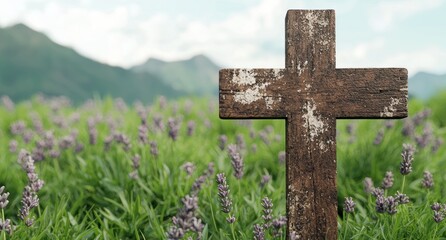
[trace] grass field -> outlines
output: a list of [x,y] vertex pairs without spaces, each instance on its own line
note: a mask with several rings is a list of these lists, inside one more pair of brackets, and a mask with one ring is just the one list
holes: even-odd
[[[218,116],[218,103],[204,99],[187,99],[171,102],[161,99],[152,106],[135,105],[127,107],[122,101],[110,99],[91,101],[82,106],[72,107],[63,98],[47,99],[37,98],[12,106],[0,106],[0,186],[5,186],[0,203],[7,198],[9,202],[2,210],[1,226],[8,228],[0,235],[1,239],[186,239],[260,239],[263,232],[264,239],[285,239],[285,167],[282,157],[285,149],[284,120],[256,120],[252,121],[220,120]],[[436,222],[431,207],[435,202],[445,203],[446,153],[441,142],[446,133],[442,109],[446,102],[442,94],[425,104],[412,99],[409,105],[411,118],[405,120],[342,120],[337,123],[338,196],[339,210],[338,226],[340,239],[440,239],[445,235],[446,227],[443,221]],[[364,179],[369,176],[376,187],[380,187],[387,171],[393,172],[393,186],[388,176],[386,189],[380,197],[385,213],[376,213],[377,197],[364,191]],[[403,144],[410,144],[416,148],[411,172],[405,176],[400,173]],[[411,202],[405,204],[389,204],[397,192],[406,194]],[[355,204],[354,212],[348,214],[343,211],[345,197],[351,197]],[[433,188],[423,188],[425,170],[433,175]],[[436,221],[445,215],[444,205],[440,205],[436,212]],[[29,198],[35,202],[37,195],[39,204],[30,204]],[[39,179],[45,183],[39,188]],[[6,219],[10,220],[9,228]]]

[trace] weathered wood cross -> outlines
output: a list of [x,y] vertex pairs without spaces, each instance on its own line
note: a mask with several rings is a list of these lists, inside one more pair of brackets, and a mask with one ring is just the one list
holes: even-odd
[[407,70],[402,68],[356,69],[335,69],[335,10],[288,10],[286,18],[286,58],[285,69],[220,69],[220,117],[227,119],[262,118],[286,118],[286,133],[287,215],[288,219],[287,240],[292,233],[298,239],[337,239],[337,201],[336,178],[336,119],[363,118],[403,118],[407,116],[408,89],[407,84]]

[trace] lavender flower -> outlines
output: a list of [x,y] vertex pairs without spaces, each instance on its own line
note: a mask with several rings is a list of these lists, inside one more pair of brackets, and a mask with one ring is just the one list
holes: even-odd
[[138,178],[139,174],[138,176],[138,171],[140,164],[140,160],[141,158],[139,154],[135,154],[132,159],[132,165],[133,171],[129,174],[130,178],[134,179]]
[[387,209],[386,202],[386,200],[383,195],[378,195],[376,199],[375,206],[376,211],[379,213],[385,213]]
[[188,176],[191,176],[195,170],[195,168],[196,168],[194,164],[190,162],[186,162],[186,163],[182,165],[183,170],[187,173]]
[[390,196],[385,199],[385,203],[387,212],[391,215],[393,215],[398,212],[397,211],[398,201],[396,201],[394,197]]
[[225,173],[219,173],[218,175],[217,173],[218,192],[219,200],[220,198],[221,211],[225,213],[229,213],[231,210],[232,205],[232,201],[229,197],[229,191],[230,193],[229,187],[226,182],[226,178],[224,174]]
[[262,178],[260,185],[262,188],[271,180],[271,176],[267,174],[265,175],[263,175]]
[[184,230],[181,228],[174,226],[173,226],[168,230],[167,234],[168,240],[179,240],[183,238],[184,236]]
[[440,147],[443,143],[443,139],[441,138],[436,138],[433,145],[432,144],[431,150],[433,153],[437,152]]
[[403,144],[403,149],[401,154],[402,158],[402,161],[400,165],[400,171],[402,175],[406,175],[410,173],[412,170],[412,163],[414,159],[413,157],[415,150],[415,149],[412,145],[408,144]]
[[445,216],[446,215],[442,212],[438,211],[434,211],[434,215],[433,218],[436,223],[439,223],[443,221]]
[[9,201],[8,202],[9,192],[4,192],[5,187],[3,186],[1,187],[0,188],[0,208],[3,209],[8,205]]
[[191,194],[194,195],[196,195],[197,194],[200,189],[201,191],[202,184],[204,184],[207,179],[214,173],[214,165],[212,162],[208,164],[208,167],[204,174],[197,178],[192,186],[191,190]]
[[150,144],[150,148],[151,146],[150,151],[151,155],[155,157],[156,159],[159,153],[158,152],[158,146],[156,142],[157,141],[151,141]]
[[397,193],[395,195],[395,199],[398,203],[399,204],[406,204],[410,202],[409,198],[406,194],[402,193],[401,194],[398,190]]
[[433,136],[432,127],[428,124],[426,124],[423,130],[423,132],[421,136],[416,136],[415,139],[416,142],[418,147],[423,149],[424,148],[429,144]]
[[254,235],[254,239],[257,240],[264,240],[265,238],[263,230],[263,227],[261,225],[257,224],[256,224],[255,223],[253,231]]
[[384,190],[381,188],[374,188],[372,192],[372,195],[376,197],[383,196],[384,194]]
[[5,220],[4,222],[1,218],[0,221],[0,232],[3,231],[7,232],[10,236],[11,235],[13,230],[13,225],[12,227],[10,219],[5,219]]
[[273,231],[273,237],[275,238],[279,238],[282,234],[282,230],[281,230],[285,225],[286,227],[287,222],[287,218],[284,216],[279,216],[279,217],[275,219],[272,221]]
[[404,124],[402,130],[402,134],[407,137],[408,137],[412,136],[415,130],[415,127],[413,123],[410,119],[406,119],[404,122]]
[[192,136],[195,129],[195,122],[191,120],[191,121],[188,122],[187,127],[187,134],[188,136]]
[[25,190],[23,192],[21,203],[22,203],[22,207],[19,212],[19,217],[25,221],[26,226],[32,226],[34,219],[29,216],[31,209],[38,206],[39,202],[39,197],[38,199],[37,192],[44,186],[44,182],[38,178],[38,176],[35,171],[34,161],[30,154],[26,151],[22,149],[19,154],[18,162],[26,172],[28,177],[28,185],[25,186]]
[[382,129],[380,129],[377,134],[373,143],[375,144],[373,145],[377,145],[381,144],[382,141],[384,136],[384,130]]
[[233,216],[229,215],[226,219],[227,222],[231,224],[235,222],[236,220],[237,219]]
[[352,199],[351,197],[346,197],[344,203],[344,210],[346,213],[350,213],[354,212],[355,204],[355,203]]
[[219,140],[219,146],[220,150],[224,151],[223,150],[225,149],[227,141],[227,136],[225,135],[220,135]]
[[179,128],[179,124],[173,118],[169,118],[168,120],[169,132],[169,137],[174,141],[176,141],[178,137]]
[[391,171],[387,171],[385,175],[385,177],[382,182],[382,188],[384,189],[388,189],[392,187],[394,182],[394,180],[393,173]]
[[431,205],[431,209],[434,211],[440,211],[442,209],[442,205],[440,203],[436,202]]
[[124,151],[128,152],[131,148],[131,144],[130,140],[125,134],[121,133],[116,133],[113,135],[113,139],[118,143],[122,145],[123,145],[123,147]]
[[244,138],[242,134],[237,134],[236,139],[236,141],[237,149],[242,150],[246,149],[246,144]]
[[13,102],[9,97],[9,96],[4,95],[6,96],[2,96],[2,102],[5,107],[8,111],[13,111],[15,106]]
[[10,140],[9,145],[9,150],[12,154],[13,153],[17,151],[18,143],[16,140]]
[[237,147],[234,145],[232,144],[228,146],[228,152],[230,156],[232,165],[234,170],[234,175],[237,179],[241,179],[243,177],[243,173],[244,165],[243,160],[240,155],[237,151]]
[[263,213],[262,217],[264,221],[264,225],[263,225],[265,229],[269,228],[271,226],[272,214],[273,203],[272,202],[268,197],[264,197],[262,200]]
[[284,164],[286,160],[286,152],[284,151],[280,151],[278,154],[279,163],[282,164]]
[[267,145],[269,146],[271,143],[271,142],[268,137],[268,134],[264,131],[260,131],[259,134],[260,139]]
[[422,186],[425,188],[429,189],[433,187],[434,183],[433,179],[433,175],[428,171],[424,171],[424,176],[422,182]]
[[147,144],[148,142],[148,128],[145,124],[141,124],[138,128],[138,137],[139,141],[143,144]]
[[15,122],[11,124],[10,129],[11,133],[14,135],[19,135],[23,133],[26,127],[25,122],[20,120],[20,121]]
[[364,191],[369,194],[373,192],[374,188],[374,185],[372,179],[368,177],[366,177],[363,182],[364,187]]

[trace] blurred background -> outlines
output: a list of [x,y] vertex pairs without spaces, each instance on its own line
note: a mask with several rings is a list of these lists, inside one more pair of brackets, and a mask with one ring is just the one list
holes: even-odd
[[48,96],[66,96],[76,103],[81,103],[90,98],[119,97],[130,103],[139,100],[148,104],[161,95],[170,99],[186,96],[208,96],[216,98],[218,91],[218,70],[223,67],[249,67],[280,68],[284,66],[285,56],[284,21],[287,9],[336,9],[337,67],[404,67],[409,69],[409,92],[411,98],[428,99],[442,89],[446,89],[446,32],[443,28],[446,24],[446,2],[442,0],[388,0],[370,1],[348,0],[334,1],[247,0],[243,1],[229,0],[199,0],[191,1],[169,0],[164,1],[146,0],[73,1],[69,0],[0,0],[0,96],[8,96],[15,102],[28,99],[38,93]]

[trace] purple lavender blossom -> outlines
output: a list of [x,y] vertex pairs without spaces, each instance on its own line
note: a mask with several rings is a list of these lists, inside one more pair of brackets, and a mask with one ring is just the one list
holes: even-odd
[[254,237],[255,240],[264,240],[265,238],[263,230],[263,227],[259,224],[255,224],[253,229]]
[[187,127],[187,136],[192,136],[194,131],[195,131],[195,122],[192,120],[188,122]]
[[368,177],[366,177],[363,182],[364,187],[364,191],[369,194],[373,192],[374,188],[374,185],[372,179]]
[[426,124],[421,135],[422,136],[416,136],[415,139],[416,142],[418,147],[422,149],[426,147],[430,143],[432,138],[433,138],[433,131],[431,126],[429,125],[431,124]]
[[394,182],[394,180],[393,173],[391,171],[387,171],[381,185],[383,189],[388,189],[392,187]]
[[3,231],[7,232],[10,235],[12,235],[13,229],[14,228],[12,224],[11,223],[10,219],[5,219],[5,220],[4,222],[1,218],[0,221],[0,232]]
[[270,227],[271,226],[272,214],[273,203],[272,202],[268,197],[264,197],[262,200],[263,213],[262,217],[264,221],[264,223],[263,227],[266,229]]
[[402,158],[402,161],[400,165],[400,171],[402,175],[406,175],[410,173],[412,170],[412,163],[414,159],[414,155],[415,149],[412,145],[408,144],[403,144],[403,149],[401,154]]
[[196,179],[192,186],[191,190],[191,194],[194,195],[195,195],[201,190],[202,186],[208,178],[212,176],[214,172],[214,165],[212,162],[208,164],[208,168],[206,170],[201,176]]
[[431,148],[432,153],[433,153],[437,152],[440,147],[443,143],[443,139],[439,137],[437,138],[436,138]]
[[433,177],[432,173],[431,173],[428,171],[424,171],[424,176],[422,182],[422,186],[425,188],[429,189],[433,187],[434,183]]
[[158,150],[158,146],[156,141],[151,141],[150,144],[150,151],[151,155],[155,157],[156,158],[157,158],[159,153]]
[[227,136],[225,135],[220,135],[219,140],[219,146],[220,150],[224,151],[223,150],[225,149],[227,142]]
[[278,154],[279,163],[282,164],[284,164],[286,160],[286,152],[284,151],[280,151]]
[[355,206],[356,205],[352,198],[350,197],[346,197],[344,203],[344,210],[346,213],[350,213],[354,212]]
[[415,127],[413,123],[410,119],[406,119],[404,122],[404,124],[402,130],[402,134],[407,137],[409,137],[413,136],[414,130],[415,132]]
[[229,187],[226,182],[226,178],[224,174],[225,173],[219,173],[218,175],[217,173],[218,192],[219,200],[220,198],[221,211],[225,213],[229,213],[231,211],[232,203],[231,199],[229,197],[229,191],[230,193]]
[[393,215],[397,213],[397,209],[398,203],[393,196],[390,196],[385,199],[385,203],[387,212],[388,213],[391,215]]
[[189,162],[185,162],[187,163],[183,164],[181,168],[185,171],[188,176],[191,176],[195,170],[196,166],[193,163]]
[[178,137],[179,129],[179,125],[175,119],[171,118],[169,118],[168,121],[169,133],[169,137],[174,141],[176,141]]
[[18,143],[16,140],[12,139],[11,141],[10,139],[9,146],[9,150],[12,154],[13,153],[17,151]]
[[287,218],[284,216],[279,216],[279,217],[275,219],[272,221],[273,231],[273,237],[275,238],[279,238],[282,234],[282,229],[287,223]]
[[380,129],[377,134],[373,143],[375,145],[380,145],[382,142],[384,135],[384,130],[382,129]]
[[10,127],[10,130],[13,135],[19,135],[23,133],[26,127],[26,125],[24,121],[20,120],[19,121],[13,122]]
[[410,202],[409,198],[406,194],[402,193],[401,194],[398,190],[397,193],[395,195],[395,199],[398,203],[399,204],[406,204]]
[[228,152],[231,159],[231,163],[233,167],[234,171],[234,175],[237,179],[241,179],[243,176],[244,165],[243,160],[238,151],[237,152],[237,148],[235,145],[231,144],[232,145],[228,145]]
[[271,180],[271,176],[268,174],[265,175],[264,176],[263,174],[262,179],[260,183],[260,187],[263,187],[261,188],[265,187],[266,184]]
[[246,144],[244,138],[242,134],[237,134],[236,139],[236,143],[237,149],[242,150],[246,149]]
[[0,208],[3,209],[8,205],[9,201],[8,202],[9,192],[4,192],[5,187],[3,186],[1,187],[0,188]]
[[2,103],[8,111],[13,111],[15,106],[13,102],[9,97],[9,96],[4,95],[3,97],[2,95]]
[[378,195],[380,196],[377,196],[375,204],[375,208],[378,213],[385,213],[387,209],[386,202],[386,200],[384,196],[382,195]]

